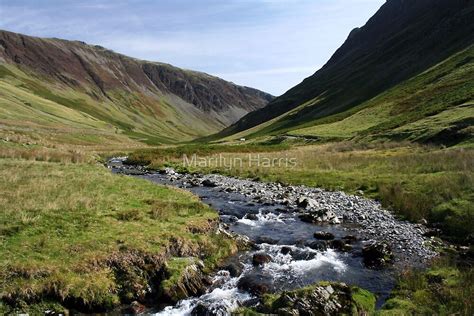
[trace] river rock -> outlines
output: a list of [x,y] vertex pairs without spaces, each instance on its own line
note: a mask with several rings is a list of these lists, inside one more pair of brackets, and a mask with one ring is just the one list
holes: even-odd
[[318,240],[316,241],[312,241],[305,244],[308,247],[312,249],[322,251],[326,251],[327,249],[327,242],[325,241]]
[[371,267],[384,265],[392,261],[394,257],[390,247],[387,243],[383,242],[375,242],[370,244],[363,247],[362,252],[363,257],[365,265]]
[[356,236],[352,235],[347,235],[343,237],[343,239],[347,244],[351,244],[357,241],[359,239]]
[[327,209],[320,209],[316,210],[304,213],[299,216],[302,221],[310,223],[323,223],[338,224],[341,222],[338,218],[335,213]]
[[243,266],[240,262],[231,262],[229,263],[223,267],[223,271],[224,270],[228,271],[231,277],[237,277],[241,275],[244,267]]
[[217,185],[217,183],[209,179],[206,179],[202,181],[201,184],[206,187],[216,187]]
[[297,206],[301,208],[307,209],[314,208],[317,206],[317,202],[313,199],[305,197],[299,197],[296,202]]
[[350,244],[346,244],[344,240],[331,240],[329,243],[329,247],[340,251],[347,252],[352,250],[352,246]]
[[259,236],[258,238],[257,236],[256,243],[259,244],[264,244],[262,243],[273,245],[277,244],[279,241],[279,240],[266,236]]
[[280,253],[282,253],[284,255],[291,254],[292,250],[291,247],[285,246],[281,248]]
[[264,294],[268,292],[271,288],[271,287],[270,283],[257,276],[248,275],[243,277],[238,281],[237,285],[238,289],[251,293],[251,294],[259,296]]
[[133,301],[123,312],[126,314],[130,314],[135,315],[143,313],[145,310],[146,309],[145,306],[137,301]]
[[316,239],[323,240],[331,240],[335,238],[335,237],[332,233],[323,231],[319,231],[313,234]]
[[248,213],[243,217],[249,220],[258,220],[258,218],[256,214],[250,213]]
[[205,304],[201,302],[202,303],[198,303],[191,313],[191,316],[215,316],[226,315],[227,311],[225,307],[223,306],[215,307],[217,306],[212,306]]
[[255,266],[264,265],[264,264],[272,261],[272,257],[270,255],[262,253],[256,253],[258,254],[254,254],[252,260],[252,264]]

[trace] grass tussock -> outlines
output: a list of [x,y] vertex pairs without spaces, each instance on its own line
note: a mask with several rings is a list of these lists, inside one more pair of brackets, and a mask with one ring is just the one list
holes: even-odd
[[474,287],[474,273],[473,269],[457,265],[452,259],[444,258],[435,262],[427,271],[415,270],[407,270],[400,277],[398,285],[380,311],[378,315],[472,315],[474,311],[473,299]]
[[214,234],[212,223],[217,219],[217,214],[191,194],[178,190],[156,185],[144,180],[111,174],[107,169],[93,164],[63,164],[22,160],[0,159],[0,207],[0,244],[2,251],[0,262],[0,291],[1,311],[34,311],[35,307],[56,303],[64,307],[72,307],[84,311],[108,310],[120,303],[143,299],[143,295],[147,295],[150,284],[159,284],[159,271],[169,256],[196,256],[206,261],[209,266],[236,249],[231,242]]
[[46,148],[4,148],[0,147],[0,158],[8,158],[39,161],[49,162],[72,163],[87,163],[92,161],[91,155],[90,153],[73,150],[58,150]]

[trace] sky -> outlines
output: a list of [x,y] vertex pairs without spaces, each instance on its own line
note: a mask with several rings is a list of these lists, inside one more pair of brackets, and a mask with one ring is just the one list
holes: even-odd
[[0,0],[0,29],[43,37],[54,37],[72,40],[80,40],[91,44],[100,45],[120,53],[145,60],[165,62],[179,67],[206,72],[241,85],[257,88],[275,95],[280,95],[318,70],[344,41],[352,29],[363,25],[386,0],[146,0]]

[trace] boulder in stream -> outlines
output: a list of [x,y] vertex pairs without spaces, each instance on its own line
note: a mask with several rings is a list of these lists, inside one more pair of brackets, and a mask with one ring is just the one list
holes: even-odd
[[319,240],[331,240],[335,238],[335,237],[332,233],[323,231],[319,231],[315,233],[314,232],[314,237]]
[[326,241],[318,240],[314,240],[316,241],[311,241],[305,244],[308,247],[315,250],[322,251],[326,251],[328,246]]
[[240,262],[236,261],[237,262],[230,262],[226,265],[222,269],[228,271],[230,276],[232,277],[236,277],[240,276],[242,272],[244,267],[243,266]]
[[339,219],[334,212],[331,211],[327,209],[317,209],[319,210],[315,210],[301,214],[299,217],[302,221],[310,223],[323,223],[336,224],[340,224],[340,220]]
[[345,252],[351,251],[352,250],[352,246],[351,245],[346,243],[345,240],[342,240],[338,239],[336,240],[331,240],[329,243],[329,247],[333,249]]
[[270,291],[271,289],[271,283],[258,276],[252,275],[246,275],[241,278],[238,282],[237,287],[241,290],[246,291],[254,295],[260,296]]
[[204,179],[201,183],[203,186],[208,187],[216,187],[217,185],[218,184],[213,181],[209,179]]
[[272,257],[270,255],[262,253],[256,253],[255,255],[254,253],[252,260],[252,264],[255,266],[264,265],[264,264],[272,261]]

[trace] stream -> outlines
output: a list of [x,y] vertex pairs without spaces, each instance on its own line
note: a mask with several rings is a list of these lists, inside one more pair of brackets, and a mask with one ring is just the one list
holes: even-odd
[[[123,158],[114,158],[107,163],[113,172],[129,174],[157,183],[186,189],[200,197],[202,201],[219,212],[222,225],[230,232],[247,237],[256,244],[254,249],[239,253],[228,260],[229,265],[238,269],[240,273],[230,273],[229,269],[216,272],[212,277],[212,284],[205,295],[186,299],[164,309],[150,312],[156,315],[200,315],[199,308],[204,308],[216,315],[226,315],[240,306],[253,306],[258,300],[247,289],[264,289],[269,292],[279,292],[303,287],[319,281],[337,281],[367,289],[377,295],[377,307],[381,306],[394,286],[397,271],[407,266],[421,265],[436,254],[427,247],[422,226],[398,221],[387,211],[383,210],[377,202],[347,195],[341,192],[329,192],[314,188],[298,187],[285,187],[278,184],[270,184],[215,175],[199,175],[179,174],[170,169],[163,173],[145,171],[141,168],[123,166]],[[377,269],[365,267],[361,249],[369,242],[382,239],[390,243],[395,257],[394,264]],[[301,211],[294,199],[304,194],[333,212],[340,220],[339,224],[311,223],[301,220]],[[335,240],[350,240],[350,246],[343,250],[336,246],[327,245],[314,237],[316,231],[331,233]],[[271,261],[263,265],[252,265],[253,255],[262,253],[271,256]]]

